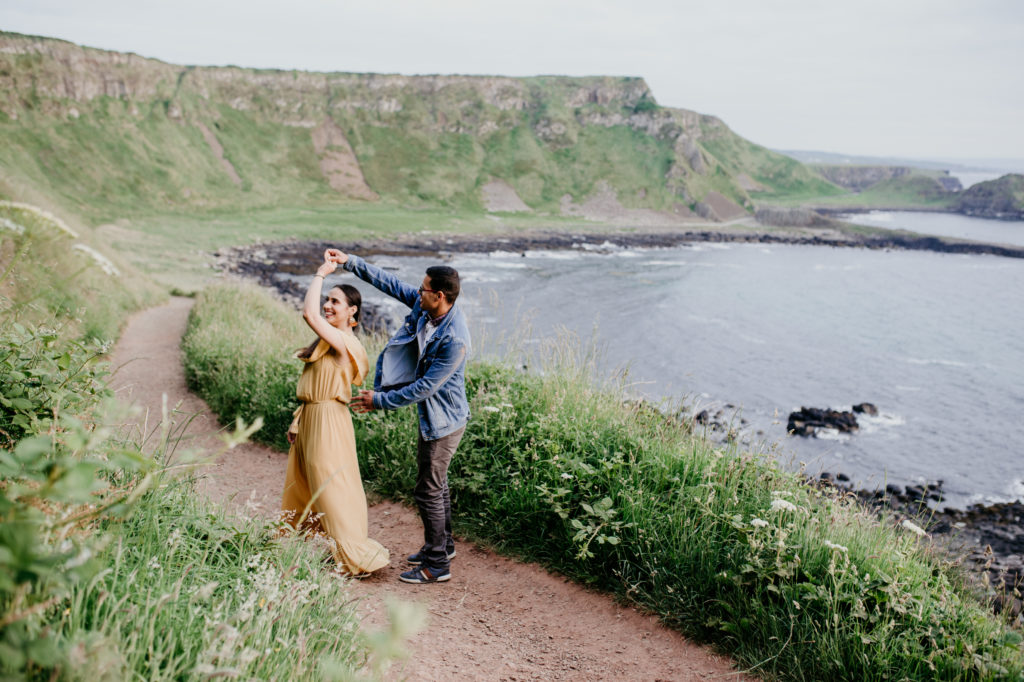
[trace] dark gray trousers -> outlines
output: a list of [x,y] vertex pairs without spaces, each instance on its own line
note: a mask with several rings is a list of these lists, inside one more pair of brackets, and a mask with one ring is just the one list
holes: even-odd
[[448,469],[453,455],[465,431],[464,427],[455,432],[436,440],[426,441],[419,435],[417,453],[418,474],[414,494],[424,528],[424,546],[420,549],[424,556],[423,565],[435,571],[449,569],[448,554],[455,548],[451,532],[451,504],[448,483]]

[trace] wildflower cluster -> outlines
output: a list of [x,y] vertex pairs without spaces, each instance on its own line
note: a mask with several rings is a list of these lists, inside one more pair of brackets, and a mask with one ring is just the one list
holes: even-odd
[[0,217],[0,228],[19,234],[25,234],[25,227],[5,217]]
[[105,256],[90,246],[81,243],[77,243],[72,246],[72,250],[81,252],[89,256],[103,271],[106,275],[117,277],[121,274],[115,265]]
[[4,200],[0,200],[0,209],[4,209],[11,214],[20,215],[32,218],[36,221],[54,227],[72,238],[79,239],[79,234],[71,228],[62,220],[51,213],[33,205],[29,204]]

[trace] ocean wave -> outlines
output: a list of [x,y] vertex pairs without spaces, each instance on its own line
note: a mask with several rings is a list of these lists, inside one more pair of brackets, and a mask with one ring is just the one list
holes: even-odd
[[700,251],[713,250],[718,250],[723,251],[730,250],[733,248],[731,244],[718,242],[704,242],[697,244],[691,244],[687,246],[688,250],[700,252]]
[[459,274],[462,281],[475,284],[483,284],[501,282],[506,281],[510,279],[510,275],[495,273],[491,271],[484,271],[468,270],[462,269]]
[[565,251],[543,250],[529,250],[525,252],[525,256],[529,258],[533,258],[555,260],[578,260],[584,257],[585,252],[579,251]]
[[586,251],[609,252],[615,252],[622,251],[624,247],[606,240],[606,241],[601,244],[583,243],[574,245]]
[[857,419],[863,433],[872,433],[882,429],[904,426],[907,423],[905,417],[896,414],[883,412],[876,415],[857,414]]
[[1012,481],[1009,487],[1009,494],[1012,500],[1020,500],[1024,499],[1024,479],[1019,479]]
[[935,365],[953,367],[966,367],[970,366],[969,363],[953,360],[948,360],[936,358],[907,358],[906,361],[908,364],[921,365]]
[[847,433],[843,433],[836,429],[824,428],[819,428],[814,433],[814,437],[821,440],[826,440],[840,442],[847,442],[851,440],[851,436]]

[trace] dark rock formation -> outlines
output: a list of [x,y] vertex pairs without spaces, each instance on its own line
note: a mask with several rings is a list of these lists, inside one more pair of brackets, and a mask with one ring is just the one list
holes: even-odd
[[787,424],[787,432],[793,435],[805,436],[814,436],[819,429],[825,428],[834,429],[843,432],[852,432],[860,429],[853,412],[839,411],[828,408],[824,409],[801,407],[801,409],[790,413]]
[[853,412],[860,414],[865,414],[871,416],[878,416],[878,409],[874,404],[865,402],[853,406],[852,408]]

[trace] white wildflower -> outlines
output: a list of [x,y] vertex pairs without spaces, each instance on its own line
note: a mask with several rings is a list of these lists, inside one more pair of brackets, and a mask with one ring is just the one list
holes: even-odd
[[90,256],[100,267],[107,275],[112,276],[119,277],[120,273],[114,264],[102,254],[91,247],[82,243],[77,243],[72,246],[72,250],[82,252]]
[[775,490],[771,493],[774,498],[783,497],[789,497],[792,493],[789,491],[779,490]]
[[568,480],[573,478],[573,475],[569,473],[565,472],[561,473],[561,478],[564,479]]
[[197,600],[205,601],[211,598],[218,585],[217,581],[210,581],[205,584],[195,593],[194,598]]
[[771,506],[771,511],[789,511],[794,512],[798,510],[795,504],[783,499],[777,498],[772,501]]
[[751,521],[751,525],[756,528],[768,527],[770,524],[766,521],[762,519],[758,518],[753,518]]
[[841,545],[825,540],[824,543],[828,548],[834,550],[839,551],[844,553],[848,552],[848,547]]
[[907,519],[902,521],[901,526],[905,529],[918,535],[923,537],[928,534],[921,528]]
[[0,208],[12,209],[30,213],[49,222],[58,229],[64,232],[73,238],[78,238],[79,234],[68,226],[59,218],[48,212],[33,205],[23,203],[0,200]]
[[500,403],[499,407],[503,409],[514,409],[514,405],[510,403]]
[[79,554],[66,562],[64,566],[66,569],[70,569],[78,567],[82,565],[91,558],[92,558],[93,554],[89,547],[83,547]]
[[156,557],[152,557],[147,564],[147,568],[153,571],[159,570],[162,567]]
[[18,234],[24,234],[25,228],[21,225],[7,218],[0,217],[0,226],[4,229],[9,230]]
[[493,406],[488,405],[483,407],[483,411],[487,412],[496,413],[500,412],[500,408]]
[[172,547],[179,543],[182,535],[179,528],[175,528],[171,533],[168,539],[168,545]]

